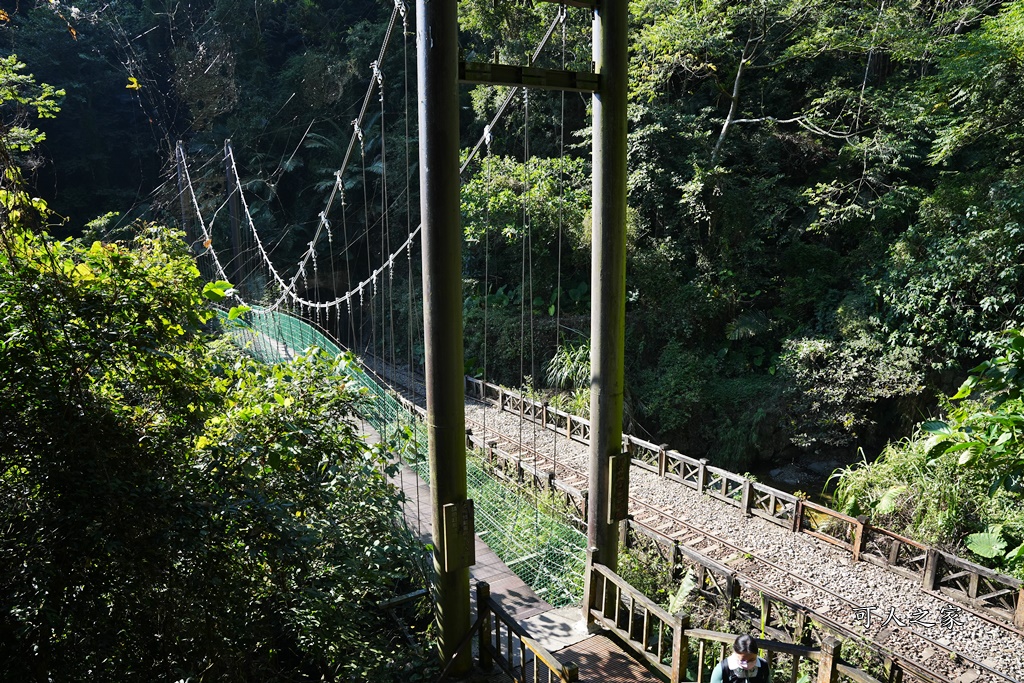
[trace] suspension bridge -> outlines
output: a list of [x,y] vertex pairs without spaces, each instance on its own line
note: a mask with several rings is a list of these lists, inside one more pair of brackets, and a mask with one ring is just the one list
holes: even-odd
[[[625,219],[625,2],[554,4],[549,27],[525,65],[458,62],[454,3],[421,3],[416,12],[397,0],[351,134],[311,238],[296,263],[280,264],[251,212],[245,184],[228,141],[222,157],[225,179],[194,176],[186,144],[177,147],[182,220],[204,277],[234,283],[234,303],[247,309],[242,320],[224,320],[244,348],[266,362],[282,362],[312,346],[334,354],[355,353],[347,371],[363,393],[362,416],[402,463],[411,524],[433,539],[444,675],[465,676],[474,651],[479,665],[518,680],[640,679],[704,680],[735,634],[694,628],[683,612],[668,612],[617,574],[619,545],[640,547],[679,581],[685,573],[693,584],[688,599],[713,603],[725,623],[756,632],[778,681],[1018,681],[1024,679],[1024,589],[1021,582],[851,517],[622,432],[622,355]],[[482,380],[462,376],[462,270],[458,175],[473,167],[489,177],[492,143],[510,109],[521,118],[523,166],[530,166],[530,103],[537,90],[551,91],[563,113],[560,152],[564,156],[565,92],[593,93],[594,127],[592,378],[591,417],[583,419],[487,381],[486,341]],[[507,85],[507,92],[481,136],[459,162],[457,83]],[[564,36],[575,12],[594,24],[594,61],[567,63]],[[523,190],[521,288],[532,293],[533,208]],[[417,15],[419,134],[410,120],[410,17]],[[534,354],[532,309],[523,295],[520,358]],[[882,606],[870,604],[873,589],[914,597]],[[734,538],[739,527],[768,540],[762,548]],[[486,340],[489,249],[484,243],[484,336]],[[413,167],[420,168],[420,207],[414,207]],[[949,628],[937,636],[929,627],[970,627],[970,639]],[[797,561],[788,563],[771,550],[789,547]],[[854,586],[849,567],[869,577]],[[385,73],[385,65],[398,63],[400,74]],[[558,224],[559,275],[563,226]],[[400,41],[402,58],[388,58]],[[401,95],[384,96],[392,82]],[[824,580],[831,573],[846,587]],[[563,49],[551,48],[560,32]]]

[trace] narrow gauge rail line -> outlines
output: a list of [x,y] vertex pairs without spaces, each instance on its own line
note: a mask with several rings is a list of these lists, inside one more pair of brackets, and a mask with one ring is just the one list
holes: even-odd
[[[969,613],[973,616],[1001,629],[1017,635],[1024,636],[1024,632],[987,614],[972,610],[966,605],[954,600],[938,591],[921,590],[922,593]],[[712,539],[717,543],[744,553],[748,551],[675,517],[666,511],[637,499],[631,499],[630,503],[635,503],[652,513],[665,517],[673,522]],[[835,598],[842,599],[853,604],[852,602],[807,579],[794,574],[795,578],[809,586],[830,594]],[[777,571],[793,573],[765,558],[760,558],[764,564]],[[637,524],[641,524],[650,529],[657,532],[656,528],[642,522],[634,520]]]
[[[744,578],[744,582],[753,588],[769,592],[780,592],[781,586],[770,587],[762,580],[755,579],[754,575],[764,575],[751,569],[767,567],[791,580],[797,582],[848,606],[852,609],[860,606],[832,590],[779,565],[751,550],[740,546],[726,539],[698,528],[653,505],[631,498],[630,503],[679,527],[674,534],[666,534],[647,522],[632,520],[637,524],[676,540],[683,536],[680,532],[695,533],[698,537],[690,537],[686,545],[696,552],[708,558],[721,562],[729,557],[738,555],[744,558],[743,564],[734,566],[735,571]],[[947,656],[936,661],[944,662],[943,675],[952,680],[964,673],[969,666],[955,666],[960,660],[1012,683],[1016,683],[1017,679],[935,640],[914,628],[894,630],[892,638],[903,641],[901,651],[925,651],[930,647],[944,651]],[[935,655],[929,658],[929,664],[913,659],[890,648],[864,633],[858,637],[869,639],[883,655],[911,662],[926,671],[936,671]],[[854,634],[848,627],[821,613],[804,596],[795,601],[810,611],[815,618]],[[693,546],[710,540],[704,549],[713,549],[711,555]],[[943,598],[944,601],[962,608],[958,603],[954,603]],[[993,620],[987,620],[997,626],[1004,626]],[[926,641],[914,643],[914,638]]]
[[[951,681],[956,680],[971,667],[1009,683],[1022,683],[1018,679],[913,629],[903,628],[893,630],[887,640],[900,642],[900,651],[919,652],[935,649],[946,656],[934,654],[928,658],[929,664],[924,664],[877,641],[875,637],[857,633],[848,626],[835,621],[806,604],[802,598],[793,602],[806,609],[813,618],[853,637],[869,640],[881,654],[903,662],[923,672],[934,672]],[[687,533],[696,534],[711,541],[705,549],[717,544],[719,551],[728,550],[725,555],[740,553],[751,563],[756,563],[808,588],[852,608],[860,608],[857,604],[814,582],[759,555],[677,518],[669,512],[631,496],[629,502],[632,512],[652,514],[663,521],[655,526],[652,519],[638,519],[636,514],[631,515],[632,522],[662,536],[667,536],[663,530],[677,527],[674,540],[683,541],[679,536]],[[494,426],[466,416],[467,426],[480,429],[484,439],[504,444],[516,450],[521,462],[553,472],[557,478],[578,489],[586,489],[588,473],[521,442],[520,437],[500,432]],[[921,591],[925,594],[953,606],[1008,633],[1024,636],[1024,632],[959,602],[951,600],[937,591]],[[736,572],[753,589],[776,593],[779,589],[770,587],[752,576],[750,567]],[[417,392],[416,386],[402,388],[413,395],[405,397],[413,401],[423,396],[422,384]],[[689,537],[687,547],[710,560],[721,560],[688,545],[700,539]],[[488,402],[467,396],[467,403],[488,408],[494,407]],[[537,430],[532,422],[534,433],[552,434],[547,430]]]
[[[767,568],[793,582],[802,584],[814,591],[825,596],[850,607],[851,611],[860,606],[847,598],[768,559],[757,553],[695,526],[658,507],[631,496],[629,502],[632,522],[662,536],[682,542],[691,550],[710,560],[719,562],[736,555],[744,558],[743,564],[733,567],[745,584],[753,589],[770,593],[782,592],[781,586],[771,587],[755,577],[765,573],[754,570]],[[813,618],[851,636],[869,640],[881,654],[906,663],[922,672],[933,672],[952,682],[972,667],[1011,683],[1019,683],[1018,679],[911,628],[893,629],[888,640],[901,643],[898,651],[877,641],[876,637],[856,633],[850,627],[820,612],[802,596],[799,600],[790,599],[807,610]],[[492,425],[467,417],[467,425],[480,429],[484,439],[515,448],[520,461],[555,473],[556,477],[577,488],[586,488],[587,473],[521,442],[519,438],[499,431]],[[986,615],[976,612],[933,591],[924,593],[957,607],[986,622],[1015,634],[1020,632]],[[903,653],[908,652],[925,652],[933,650],[927,664]]]

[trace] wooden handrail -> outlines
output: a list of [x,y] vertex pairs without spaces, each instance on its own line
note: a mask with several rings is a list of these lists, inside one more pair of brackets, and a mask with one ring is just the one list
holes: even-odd
[[[575,683],[578,679],[578,667],[570,661],[564,664],[537,641],[531,638],[523,627],[497,602],[491,596],[489,583],[485,582],[477,582],[477,619],[474,629],[479,629],[479,654],[481,667],[489,670],[491,662],[496,661],[509,676],[522,683],[528,680],[532,683],[539,683],[538,671],[547,671],[549,681],[557,680],[563,683]],[[520,654],[520,664],[518,673],[512,660],[500,648],[493,645],[494,625],[490,618],[492,614],[506,629],[518,639],[523,649]],[[534,670],[530,678],[525,675],[526,651],[533,653]]]
[[[790,503],[796,502],[792,531],[813,536],[850,552],[856,560],[862,560],[857,535],[858,529],[870,528],[870,532],[883,534],[903,544],[929,553],[933,559],[937,558],[1009,587],[1017,586],[1017,594],[1011,598],[1012,604],[1007,611],[981,602],[973,596],[962,595],[954,591],[947,591],[950,597],[975,609],[1012,622],[1017,629],[1024,629],[1024,585],[1017,579],[908,539],[893,531],[871,525],[827,507],[802,499],[798,500],[791,494],[757,482],[749,482],[751,490],[770,495]],[[564,419],[565,427],[555,427],[554,421],[546,418],[544,426],[548,429],[585,442],[572,428],[573,422],[589,427],[589,420],[551,407],[489,383],[466,376],[466,382],[475,388],[474,394],[482,400],[494,402],[488,398],[488,390],[494,390],[500,397],[506,394],[514,395],[522,402],[529,403],[549,418],[553,415]],[[750,481],[740,475],[709,465],[705,461],[687,456],[630,435],[624,435],[624,440],[662,462],[672,459],[694,468],[705,474],[709,472],[735,482]],[[803,508],[814,510],[850,525],[855,535],[854,542],[847,542],[815,530],[802,528],[801,520]],[[711,491],[711,498],[736,507],[743,507],[746,514],[752,513],[745,507],[750,505],[749,497],[737,499]],[[694,484],[664,470],[634,458],[634,463],[691,488]],[[928,584],[934,577],[925,569],[922,579],[924,590],[933,590]],[[907,570],[874,561],[886,570],[905,575]],[[781,518],[772,518],[760,509],[752,512],[776,524],[782,523]],[[704,493],[706,482],[702,479],[697,482],[698,492]],[[503,402],[499,397],[498,406],[503,409]]]
[[[800,656],[817,662],[821,656],[820,648],[787,643],[779,641],[757,639],[758,648],[780,653]],[[737,636],[736,634],[694,628],[685,630],[688,637],[719,642],[731,646]]]
[[[553,655],[549,652],[537,641],[527,636],[523,636],[522,641],[530,651],[534,653],[535,660],[543,663],[546,670],[554,674],[557,679],[566,683],[573,683],[578,680],[578,668],[574,663],[570,662],[563,664]],[[536,676],[532,680],[537,681]]]
[[[608,612],[607,605],[603,605],[601,609],[591,609],[592,616],[622,639],[641,656],[668,677],[670,683],[678,683],[685,674],[690,639],[718,642],[728,645],[732,644],[737,636],[733,634],[702,629],[689,628],[683,616],[670,614],[650,601],[608,567],[594,562],[591,569],[594,575],[610,582],[619,589],[615,597],[617,604],[612,608],[613,616],[610,620],[604,613]],[[758,648],[770,654],[784,654],[794,657],[794,671],[796,671],[796,661],[801,658],[816,662],[819,666],[815,683],[834,683],[839,673],[859,683],[882,683],[866,672],[840,662],[841,642],[831,636],[824,636],[821,647],[814,647],[765,639],[756,639]],[[633,618],[632,608],[638,604],[645,609],[644,623],[648,625],[647,614],[658,619],[673,629],[671,660],[669,664],[664,663],[661,656],[653,657],[645,647],[638,647],[639,643],[632,640],[632,630],[619,627],[618,614],[627,597],[630,605],[629,618]],[[592,581],[598,588],[602,588],[600,582]],[[704,663],[699,661],[698,668]]]
[[[670,683],[678,683],[685,674],[688,649],[684,634],[685,628],[683,617],[671,614],[647,598],[608,567],[599,563],[593,563],[591,567],[591,579],[587,583],[604,598],[596,601],[597,607],[592,604],[585,616],[588,624],[595,622],[615,634],[642,659],[669,679]],[[641,631],[638,638],[634,628],[637,606],[642,610]],[[620,623],[621,609],[624,602],[628,605],[625,625]],[[669,638],[669,630],[672,634],[669,643],[670,652],[666,653],[665,643]],[[609,609],[608,600],[609,596],[616,602]],[[609,590],[609,583],[618,590]],[[664,662],[667,653],[669,664]],[[650,637],[653,633],[654,638],[653,645]]]
[[676,617],[652,601],[643,594],[635,589],[627,582],[606,566],[598,563],[594,563],[593,569],[601,574],[605,578],[633,597],[635,601],[639,603],[654,615],[667,623],[671,623]]

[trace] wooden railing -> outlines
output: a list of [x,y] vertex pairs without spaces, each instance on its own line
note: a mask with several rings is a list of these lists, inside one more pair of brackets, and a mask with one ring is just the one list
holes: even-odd
[[[738,616],[759,624],[759,632],[770,635],[778,641],[800,644],[811,638],[820,642],[834,635],[850,640],[861,640],[860,634],[824,614],[816,612],[801,604],[775,592],[772,588],[739,574],[726,565],[715,561],[689,548],[676,539],[672,539],[638,522],[627,520],[622,533],[623,542],[629,545],[644,542],[656,544],[659,554],[675,568],[688,567],[692,569],[696,578],[696,588],[704,598],[721,607],[725,619],[730,620]],[[908,681],[921,681],[927,683],[949,683],[915,663],[892,655],[894,660],[888,665],[895,674]]]
[[573,663],[562,663],[535,640],[529,637],[523,628],[491,597],[489,584],[480,581],[477,586],[478,663],[483,670],[490,671],[496,663],[507,676],[520,683],[575,683],[578,679],[578,667]]
[[925,589],[938,591],[954,599],[971,605],[974,609],[998,615],[1005,619],[1012,620],[1018,628],[1024,628],[1024,582],[972,564],[954,556],[934,549],[927,549],[923,585]]
[[[588,583],[591,597],[587,619],[612,632],[653,668],[673,683],[685,680],[708,681],[715,666],[727,652],[737,635],[689,628],[687,616],[671,614],[651,601],[606,566],[593,562]],[[840,660],[841,641],[827,634],[822,639],[820,648],[792,642],[757,638],[757,646],[764,654],[770,666],[783,666],[790,671],[790,681],[797,681],[803,661],[814,662],[817,670],[816,683],[829,683],[849,680],[858,683],[880,683],[877,678]],[[688,671],[696,673],[694,679]]]
[[867,561],[913,580],[920,580],[924,575],[928,550],[927,546],[885,529],[874,527],[867,523],[867,517],[857,517],[860,533],[854,544],[855,560]]
[[547,429],[584,444],[589,443],[590,431],[589,421],[543,403],[532,400],[498,386],[466,376],[466,396],[492,403],[502,410],[533,419]]
[[519,484],[530,484],[538,490],[547,490],[553,493],[569,512],[569,522],[578,529],[586,530],[588,493],[576,488],[556,477],[555,472],[541,469],[517,455],[499,448],[497,441],[486,440],[473,434],[472,430],[467,430],[467,448],[479,450],[491,468],[491,472],[499,478]]
[[[627,434],[623,439],[623,451],[631,453],[633,465],[657,474],[740,510],[744,514],[758,517],[794,532],[807,534],[850,552],[855,561],[866,561],[921,583],[923,590],[935,590],[982,613],[1009,621],[1018,629],[1024,629],[1024,584],[1019,580],[916,542],[883,528],[872,526],[866,517],[854,518],[712,465],[705,460],[688,457],[666,447]],[[588,420],[564,412],[492,384],[466,376],[466,396],[492,403],[505,411],[516,413],[566,437],[584,444],[589,443],[590,425]]]
[[688,651],[684,647],[685,640],[684,631],[688,624],[681,616],[670,614],[631,586],[608,567],[593,562],[588,584],[590,595],[596,596],[591,600],[587,623],[596,622],[602,627],[614,633],[650,666],[664,675],[673,683],[683,680],[686,671]]

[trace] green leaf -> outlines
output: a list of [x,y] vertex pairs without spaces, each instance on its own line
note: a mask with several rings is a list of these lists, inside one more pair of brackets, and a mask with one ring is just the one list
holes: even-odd
[[891,487],[884,493],[875,506],[875,510],[880,514],[888,514],[892,512],[896,509],[896,504],[900,495],[904,493],[909,487],[905,485],[897,485]]
[[669,612],[675,614],[684,608],[687,600],[696,588],[697,584],[694,573],[688,569],[682,578],[678,589],[669,604]]
[[952,448],[953,444],[949,441],[945,440],[939,440],[929,448],[926,454],[929,459],[927,463],[929,467],[933,467],[937,464],[940,457]]
[[993,445],[993,447],[1000,447],[1014,437],[1012,432],[1003,432],[998,438]]
[[1006,561],[1011,564],[1015,564],[1020,562],[1024,562],[1024,543],[1021,543],[1020,545],[1006,553],[1005,558]]
[[1003,555],[1006,548],[1006,544],[1001,535],[1001,526],[988,527],[990,528],[985,532],[972,534],[968,536],[966,542],[969,549],[976,554],[982,557],[989,558],[994,558]]
[[[970,447],[961,454],[958,460],[958,464],[962,466],[970,463],[981,450],[983,450],[983,446],[978,442],[971,442],[970,444],[966,444]],[[981,449],[976,447],[981,446]]]
[[976,377],[970,377],[962,384],[957,393],[952,396],[950,400],[958,400],[966,398],[971,394],[973,388],[977,381]]
[[231,321],[235,320],[242,316],[252,309],[248,306],[237,306],[231,308],[228,315],[228,320]]
[[214,282],[208,283],[204,286],[202,294],[207,299],[211,301],[221,301],[234,291],[230,282],[220,280]]
[[921,428],[930,433],[946,435],[952,435],[953,431],[948,424],[942,421],[925,421]]

